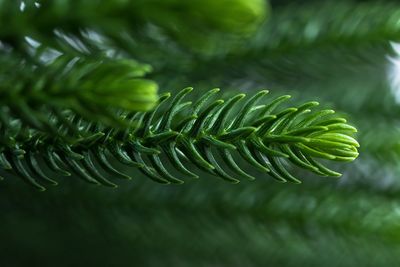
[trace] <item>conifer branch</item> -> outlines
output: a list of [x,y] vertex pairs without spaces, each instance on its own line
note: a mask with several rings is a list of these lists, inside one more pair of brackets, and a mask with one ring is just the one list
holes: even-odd
[[[286,55],[292,52],[303,52],[308,49],[314,50],[323,47],[330,47],[348,49],[354,50],[367,47],[373,44],[387,44],[389,40],[396,41],[400,40],[399,26],[396,22],[400,19],[399,9],[400,5],[395,2],[384,2],[338,1],[312,1],[308,3],[292,3],[286,6],[274,9],[270,20],[261,27],[258,32],[243,45],[231,48],[233,57],[253,60],[261,55]],[[226,46],[219,53],[226,54]],[[390,51],[389,46],[386,51]]]
[[0,25],[8,25],[0,29],[0,41],[7,45],[22,51],[26,50],[24,43],[25,38],[28,37],[44,45],[60,51],[71,53],[98,53],[104,42],[99,47],[97,42],[93,40],[91,34],[95,33],[108,41],[115,48],[130,49],[123,36],[127,35],[134,39],[141,34],[148,25],[153,25],[183,44],[200,46],[207,45],[212,38],[220,34],[242,36],[254,32],[264,20],[268,13],[268,6],[265,0],[223,0],[219,1],[207,0],[180,1],[172,0],[151,0],[119,1],[115,0],[103,1],[69,1],[55,0],[17,1],[0,1]]
[[143,78],[145,74],[151,70],[150,65],[140,64],[133,60],[125,59],[112,59],[104,57],[96,60],[86,58],[72,57],[65,55],[60,55],[48,62],[40,62],[40,54],[35,55],[38,61],[33,63],[19,57],[12,53],[8,55],[0,55],[0,61],[3,71],[0,72],[0,103],[3,116],[10,116],[14,119],[18,119],[22,124],[38,130],[58,135],[57,127],[69,125],[68,119],[61,113],[67,109],[89,120],[106,122],[115,126],[118,122],[113,109],[118,109],[142,111],[152,109],[156,104],[158,99],[157,92],[158,85],[154,82]]
[[[165,107],[170,94],[163,95],[158,106],[153,111],[122,113],[120,118],[131,123],[124,129],[104,126],[100,123],[87,122],[80,120],[75,123],[72,117],[70,128],[75,129],[75,134],[68,137],[57,137],[29,129],[23,129],[15,120],[3,121],[0,128],[7,138],[1,141],[0,168],[16,173],[38,189],[45,190],[39,181],[55,183],[49,176],[55,173],[68,176],[74,173],[88,183],[116,187],[101,170],[121,178],[129,178],[126,174],[118,170],[112,163],[114,159],[129,166],[136,167],[144,174],[154,181],[165,184],[185,182],[183,177],[197,178],[200,174],[189,166],[193,165],[198,169],[232,183],[240,182],[239,177],[254,179],[235,159],[241,157],[251,166],[281,182],[301,182],[288,171],[287,163],[291,163],[322,176],[341,176],[337,172],[330,170],[316,159],[324,159],[338,161],[353,161],[358,155],[357,149],[358,143],[352,136],[356,129],[346,123],[345,119],[333,115],[333,110],[309,111],[319,103],[309,102],[299,106],[275,111],[290,96],[282,96],[262,104],[256,104],[269,91],[261,91],[239,106],[239,101],[244,98],[244,94],[236,95],[225,102],[219,99],[212,100],[218,89],[211,90],[194,103],[182,101],[193,88],[186,88],[178,93]],[[176,171],[172,173],[164,164],[165,160],[169,161]]]

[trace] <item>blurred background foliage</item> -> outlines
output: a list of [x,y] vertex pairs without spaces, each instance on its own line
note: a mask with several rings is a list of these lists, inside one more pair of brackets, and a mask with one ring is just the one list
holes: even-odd
[[[64,186],[52,187],[43,194],[21,184],[17,178],[0,183],[1,196],[0,261],[2,266],[71,266],[75,265],[128,266],[398,266],[400,262],[400,164],[400,124],[399,120],[400,86],[400,1],[354,0],[327,1],[317,0],[297,1],[227,0],[185,1],[174,0],[108,1],[13,1],[1,0],[0,5],[0,60],[19,56],[46,63],[59,54],[75,56],[94,61],[101,57],[118,60],[131,60],[152,66],[139,75],[158,83],[160,92],[175,92],[187,86],[195,86],[194,94],[201,95],[210,88],[220,87],[225,95],[241,92],[252,92],[266,88],[274,95],[291,94],[296,101],[317,100],[326,106],[342,112],[359,129],[360,156],[353,164],[333,166],[345,175],[339,179],[325,179],[293,169],[305,181],[300,186],[275,183],[267,177],[232,185],[204,174],[204,179],[190,181],[180,186],[165,186],[149,181],[132,169],[134,181],[121,182],[118,189],[83,186],[78,179],[60,178]],[[6,93],[0,89],[0,95],[5,99]]]

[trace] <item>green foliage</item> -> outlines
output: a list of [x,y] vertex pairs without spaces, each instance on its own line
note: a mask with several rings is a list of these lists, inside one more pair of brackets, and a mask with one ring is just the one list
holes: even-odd
[[178,40],[189,49],[208,54],[214,53],[216,48],[221,46],[221,42],[227,45],[239,40],[237,37],[245,36],[254,33],[267,17],[269,12],[269,7],[267,2],[263,0],[222,0],[218,1],[208,0],[194,0],[189,2],[185,1],[173,0],[162,1],[158,0],[152,0],[150,1],[137,1],[132,9],[139,10],[138,16],[142,16],[148,21],[160,27],[169,35]]
[[[291,96],[282,96],[261,105],[256,104],[269,91],[261,91],[252,97],[238,109],[238,102],[246,95],[240,94],[225,101],[219,99],[214,101],[208,99],[220,90],[215,89],[206,93],[193,104],[189,102],[182,103],[183,97],[193,89],[187,88],[176,95],[169,106],[160,115],[157,111],[170,94],[162,95],[159,105],[152,111],[146,113],[138,112],[120,114],[121,119],[131,122],[127,127],[119,129],[80,120],[72,113],[60,113],[62,123],[48,121],[58,126],[58,135],[47,135],[42,132],[24,128],[22,123],[9,118],[4,118],[0,129],[4,132],[0,157],[1,168],[12,171],[32,185],[44,191],[37,179],[56,184],[49,176],[49,169],[59,174],[70,176],[72,171],[88,183],[117,187],[100,172],[100,166],[107,172],[122,178],[130,177],[118,171],[110,161],[109,154],[124,164],[136,167],[144,174],[156,182],[165,183],[183,183],[182,179],[176,177],[168,171],[160,155],[168,158],[172,166],[187,177],[199,178],[186,167],[188,161],[198,168],[213,175],[236,184],[242,176],[254,180],[255,178],[239,167],[235,158],[240,156],[251,165],[281,182],[289,181],[297,183],[301,182],[289,173],[284,162],[289,161],[298,166],[323,176],[340,176],[340,174],[329,169],[313,159],[318,158],[341,161],[353,161],[358,155],[357,148],[360,144],[350,136],[356,132],[355,128],[347,124],[345,119],[332,116],[333,110],[322,110],[308,114],[318,102],[308,102],[296,108],[286,108],[276,113],[275,109]],[[227,166],[223,168],[216,158],[217,151]],[[232,170],[237,178],[229,174],[228,168]],[[45,164],[37,162],[40,157]],[[234,156],[236,150],[239,155]]]
[[98,119],[105,121],[116,121],[115,115],[108,108],[119,108],[127,110],[150,110],[157,102],[157,84],[150,80],[146,80],[141,77],[150,70],[150,66],[136,63],[136,61],[124,59],[120,60],[111,60],[106,58],[94,60],[87,60],[80,58],[61,55],[49,62],[32,63],[14,54],[1,55],[0,62],[4,69],[0,74],[0,95],[3,112],[15,119],[19,119],[23,125],[56,134],[57,129],[53,124],[59,125],[68,124],[67,119],[62,114],[64,109],[68,109],[87,118]]
[[[26,50],[22,42],[26,36],[55,49],[69,53],[87,53],[87,51],[99,51],[98,44],[89,35],[94,32],[99,34],[115,47],[121,47],[129,51],[136,41],[134,37],[142,34],[149,25],[154,26],[184,44],[189,48],[195,48],[209,52],[215,46],[209,47],[217,39],[221,41],[225,38],[232,39],[254,32],[267,16],[268,10],[268,4],[265,0],[203,1],[152,0],[124,1],[115,0],[109,1],[65,1],[61,0],[51,1],[46,0],[36,1],[0,1],[0,24],[9,26],[0,29],[0,40],[5,43],[20,50]],[[80,42],[78,46],[71,45],[71,40]],[[101,46],[106,45],[102,41]]]
[[[1,194],[5,196],[0,206],[3,213],[0,235],[9,242],[0,244],[5,261],[20,266],[37,263],[48,267],[61,260],[60,265],[80,264],[84,261],[101,265],[122,265],[133,262],[137,265],[152,266],[172,265],[177,266],[208,266],[212,265],[227,266],[262,266],[274,264],[284,266],[348,266],[359,265],[375,267],[387,264],[396,265],[399,258],[399,210],[398,191],[390,193],[360,186],[339,186],[337,180],[323,181],[317,179],[309,180],[300,186],[291,186],[266,182],[261,179],[238,186],[231,186],[212,179],[199,179],[195,182],[183,186],[158,186],[151,182],[135,185],[130,183],[116,191],[93,187],[83,187],[75,181],[42,194],[21,186],[17,180],[14,188],[9,183],[0,188]],[[73,253],[76,249],[89,253],[84,255]],[[47,256],[42,258],[44,249]],[[16,257],[22,253],[25,257]]]
[[166,28],[171,31],[182,34],[188,34],[189,30],[194,28],[203,29],[211,29],[215,31],[230,33],[246,33],[253,32],[265,18],[268,11],[266,2],[261,0],[252,0],[248,1],[242,0],[224,1],[213,1],[209,0],[205,1],[196,0],[189,2],[174,0],[161,1],[159,0],[153,0],[149,1],[137,1],[132,5],[139,16],[142,16],[148,20]]
[[[357,0],[308,0],[301,3],[283,0],[216,0],[192,1],[164,0],[14,1],[0,0],[0,82],[0,175],[5,179],[0,184],[1,227],[0,266],[138,265],[143,266],[397,266],[400,260],[399,231],[399,111],[398,88],[389,82],[388,73],[396,74],[395,64],[399,56],[391,42],[398,41],[399,1]],[[297,101],[262,114],[277,99],[285,100],[291,94]],[[61,183],[42,194],[21,183],[21,178],[40,190]],[[268,176],[280,181],[303,182],[301,186],[270,182]],[[314,173],[324,176],[338,176],[343,172],[342,179],[315,179]],[[253,92],[257,88],[271,88],[271,94]],[[318,109],[310,100],[319,100],[326,108]],[[354,140],[355,130],[344,118],[356,124],[358,142]],[[200,109],[196,110],[199,100],[209,97]],[[228,185],[215,177],[234,183],[240,180],[240,185]],[[224,87],[220,96],[210,87]],[[186,96],[190,89],[178,90],[189,85],[197,88]],[[184,186],[163,186],[184,182]],[[330,109],[343,111],[336,116]],[[352,165],[342,163],[356,158]],[[119,184],[118,190],[109,190]]]
[[353,1],[337,1],[333,4],[328,1],[319,1],[303,4],[295,3],[276,10],[274,23],[268,23],[259,31],[258,35],[254,37],[253,42],[254,49],[277,53],[287,53],[294,50],[313,48],[336,45],[349,48],[371,43],[384,42],[387,40],[399,40],[399,26],[397,23],[400,17],[398,10],[399,4],[393,1],[383,2],[365,2],[357,3]]

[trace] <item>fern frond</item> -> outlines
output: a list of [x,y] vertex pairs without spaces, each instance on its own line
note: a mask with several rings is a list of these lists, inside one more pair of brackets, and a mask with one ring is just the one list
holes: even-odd
[[[352,136],[356,129],[346,123],[345,119],[334,116],[332,110],[309,111],[319,103],[309,102],[299,106],[275,111],[290,96],[282,96],[263,104],[256,104],[269,91],[260,91],[242,105],[238,103],[246,96],[242,94],[236,95],[225,102],[220,99],[212,100],[218,89],[211,90],[194,103],[182,101],[193,88],[186,88],[178,93],[164,108],[171,94],[162,95],[158,106],[154,110],[147,112],[134,112],[122,114],[121,118],[131,123],[124,129],[112,128],[90,122],[80,121],[74,125],[77,134],[70,140],[46,135],[41,132],[18,128],[16,121],[3,121],[0,130],[7,133],[8,139],[1,142],[0,167],[15,172],[31,184],[43,190],[43,186],[38,183],[37,178],[48,181],[49,170],[67,176],[73,172],[88,183],[115,186],[98,167],[111,174],[123,178],[127,178],[126,174],[122,173],[112,164],[112,157],[124,164],[135,167],[151,179],[160,183],[183,183],[182,175],[196,178],[200,175],[189,166],[193,165],[198,169],[232,183],[238,183],[241,177],[254,179],[235,159],[241,157],[251,166],[281,182],[301,182],[288,171],[287,162],[323,176],[341,176],[337,172],[330,170],[316,159],[325,159],[339,161],[353,161],[358,155],[357,148],[359,144]],[[164,163],[167,159],[179,174],[171,173]]]

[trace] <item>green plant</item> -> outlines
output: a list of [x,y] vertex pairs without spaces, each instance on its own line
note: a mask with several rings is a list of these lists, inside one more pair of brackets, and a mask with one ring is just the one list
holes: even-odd
[[[239,100],[245,95],[237,95],[223,104],[222,100],[206,102],[217,90],[210,91],[193,104],[180,102],[190,89],[179,92],[168,109],[157,103],[157,83],[144,77],[152,70],[151,66],[129,58],[108,56],[104,49],[115,52],[115,47],[136,54],[129,46],[135,44],[113,30],[118,28],[126,33],[148,38],[140,29],[151,23],[183,44],[213,53],[214,36],[223,36],[236,39],[255,31],[267,15],[267,3],[257,0],[249,1],[235,0],[225,9],[227,2],[221,1],[208,3],[196,2],[170,1],[111,2],[93,12],[99,6],[95,1],[68,3],[61,1],[33,3],[0,2],[0,20],[9,23],[9,29],[0,30],[4,50],[0,57],[4,71],[0,73],[0,91],[2,110],[0,123],[0,167],[19,176],[42,191],[42,183],[58,184],[51,176],[74,174],[90,183],[116,187],[115,183],[109,180],[107,173],[122,178],[130,177],[112,165],[115,160],[137,168],[152,179],[162,183],[182,183],[181,174],[193,177],[199,176],[188,169],[188,164],[231,182],[238,182],[241,177],[255,179],[238,165],[236,157],[241,157],[255,168],[268,173],[278,181],[300,182],[287,171],[286,161],[324,176],[340,176],[313,159],[317,157],[332,160],[351,161],[357,157],[357,143],[350,135],[356,130],[340,118],[329,119],[330,109],[305,116],[317,102],[309,102],[297,108],[288,108],[273,114],[276,106],[289,97],[283,96],[262,105],[254,105],[266,92],[258,93],[239,109]],[[170,173],[160,157],[168,158],[171,165],[180,175]],[[214,28],[209,40],[203,41],[201,30]],[[232,112],[241,114],[233,121]],[[80,10],[71,17],[69,10]],[[190,16],[190,24],[181,23]],[[164,94],[159,102],[169,98]],[[224,16],[215,16],[225,10]],[[88,14],[92,14],[91,19],[87,20]],[[233,19],[238,15],[242,20]],[[229,174],[228,167],[235,175]]]
[[[353,0],[326,1],[307,0],[300,3],[284,0],[106,0],[71,1],[57,0],[0,0],[0,84],[0,168],[1,222],[0,266],[106,265],[173,266],[323,266],[331,267],[366,266],[396,266],[399,261],[399,163],[398,90],[388,78],[388,73],[396,75],[399,9],[397,1]],[[337,177],[342,173],[341,179],[315,179],[316,175]],[[256,92],[255,88],[269,88],[272,93]],[[355,140],[356,131],[344,118],[354,123],[359,131]],[[297,187],[279,182],[300,183]],[[289,103],[287,95],[293,96],[294,102]],[[34,187],[23,185],[21,178]],[[356,159],[352,164],[341,164]]]
[[[183,183],[182,179],[171,174],[164,165],[160,157],[165,155],[175,169],[187,176],[198,178],[196,174],[188,170],[185,162],[190,162],[200,169],[231,182],[236,183],[240,181],[225,170],[215,157],[217,150],[226,165],[239,177],[254,178],[239,167],[233,155],[234,150],[238,152],[242,158],[255,168],[267,173],[277,180],[283,182],[289,181],[299,183],[300,181],[289,173],[283,164],[282,159],[288,160],[298,166],[324,176],[340,176],[340,174],[327,168],[313,159],[313,157],[341,161],[353,161],[358,155],[358,142],[350,136],[357,130],[346,123],[345,119],[332,116],[333,110],[322,110],[308,114],[318,102],[308,102],[296,108],[287,108],[275,113],[276,108],[291,96],[285,95],[261,105],[256,104],[269,91],[260,91],[251,98],[238,109],[238,102],[246,95],[240,94],[225,101],[219,100],[207,102],[219,89],[209,91],[193,104],[189,102],[182,103],[183,97],[193,89],[187,87],[176,95],[169,106],[159,115],[158,111],[171,94],[162,95],[158,106],[154,110],[147,112],[125,112],[120,115],[120,121],[130,121],[129,126],[121,128],[111,127],[89,121],[83,121],[73,113],[60,111],[55,113],[62,117],[60,125],[50,119],[48,125],[50,129],[58,129],[58,134],[50,134],[27,128],[19,121],[2,117],[3,144],[0,156],[0,166],[4,169],[12,171],[40,190],[45,190],[36,178],[55,184],[45,168],[60,174],[70,176],[72,171],[88,183],[116,187],[114,183],[108,180],[99,167],[116,176],[128,179],[128,176],[115,169],[109,159],[109,154],[124,164],[134,166],[151,179],[161,183]],[[40,156],[45,164],[37,162]],[[233,112],[237,113],[235,117],[231,117]]]

